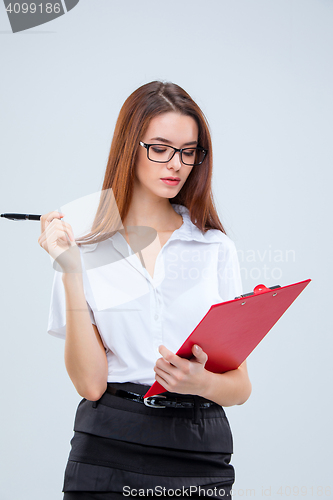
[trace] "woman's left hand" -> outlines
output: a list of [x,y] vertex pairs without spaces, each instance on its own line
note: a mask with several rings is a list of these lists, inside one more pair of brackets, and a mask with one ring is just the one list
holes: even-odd
[[205,368],[205,363],[207,362],[208,356],[199,346],[195,345],[191,348],[194,358],[190,360],[179,357],[161,344],[159,351],[163,357],[158,359],[154,367],[156,381],[160,383],[167,391],[183,394],[201,395],[204,391],[207,381],[207,376],[209,373]]

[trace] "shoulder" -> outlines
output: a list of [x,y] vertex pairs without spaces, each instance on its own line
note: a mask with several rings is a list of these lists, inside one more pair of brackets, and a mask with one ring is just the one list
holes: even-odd
[[218,259],[219,263],[233,262],[233,261],[238,259],[236,246],[234,242],[231,238],[221,231],[216,229],[210,229],[205,233],[212,233],[206,237],[215,240],[218,244]]
[[219,252],[230,253],[235,252],[236,250],[235,244],[233,240],[227,235],[218,229],[210,229],[205,232],[203,232],[193,224],[191,222],[192,226],[192,235],[194,242],[195,240],[210,244],[218,244]]
[[182,215],[184,223],[177,234],[185,240],[196,241],[204,243],[217,243],[223,248],[227,250],[234,250],[235,246],[233,240],[219,229],[209,229],[204,232],[199,229],[191,220],[188,208],[182,205],[176,204],[172,204],[172,205],[176,212]]
[[227,235],[218,229],[209,229],[204,233],[204,237],[209,241],[215,241],[221,245],[223,247],[227,248],[231,248],[235,247],[235,245],[232,239]]

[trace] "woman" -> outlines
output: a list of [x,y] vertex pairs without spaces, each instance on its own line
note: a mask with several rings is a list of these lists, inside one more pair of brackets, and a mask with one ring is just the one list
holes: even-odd
[[[91,230],[84,238],[76,241],[70,224],[61,220],[64,214],[51,212],[42,216],[39,243],[56,261],[57,269],[53,284],[48,332],[65,339],[65,362],[68,373],[81,398],[76,414],[73,437],[64,480],[64,500],[105,500],[130,496],[163,496],[229,498],[235,471],[230,463],[232,451],[232,435],[223,407],[244,403],[252,392],[245,361],[238,369],[221,374],[212,373],[205,369],[207,354],[198,346],[193,346],[193,356],[189,361],[174,354],[213,304],[230,299],[242,293],[238,261],[233,242],[227,237],[214,207],[211,185],[212,171],[212,150],[208,125],[199,107],[183,89],[174,84],[155,81],[140,87],[124,102],[116,125],[105,175],[100,202]],[[143,396],[156,379],[165,389],[164,398],[153,398],[144,403]]]

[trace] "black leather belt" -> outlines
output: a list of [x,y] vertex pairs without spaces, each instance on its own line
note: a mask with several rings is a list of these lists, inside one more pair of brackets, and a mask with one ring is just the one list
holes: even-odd
[[200,397],[188,395],[170,396],[157,395],[146,398],[139,394],[126,391],[121,389],[117,389],[113,387],[108,385],[106,391],[111,394],[118,397],[140,403],[150,407],[159,408],[164,408],[168,407],[177,408],[192,408],[196,405],[195,398],[199,398],[199,402],[198,406],[201,408],[207,408],[211,406],[217,404],[213,402]]

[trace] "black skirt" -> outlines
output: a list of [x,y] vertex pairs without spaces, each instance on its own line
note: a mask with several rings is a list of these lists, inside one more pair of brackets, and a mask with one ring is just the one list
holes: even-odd
[[[222,407],[218,405],[213,405],[207,408],[200,408],[198,403],[201,398],[193,397],[196,402],[194,408],[151,408],[137,402],[126,400],[105,392],[101,399],[95,403],[82,398],[78,406],[74,424],[74,435],[71,441],[71,449],[65,471],[63,489],[64,495],[63,500],[105,500],[138,496],[150,498],[159,498],[167,496],[182,498],[208,497],[213,498],[230,498],[230,492],[234,479],[234,469],[230,462],[233,447],[232,436],[228,420]],[[148,386],[130,383],[109,383],[108,385],[144,395],[147,391]]]

